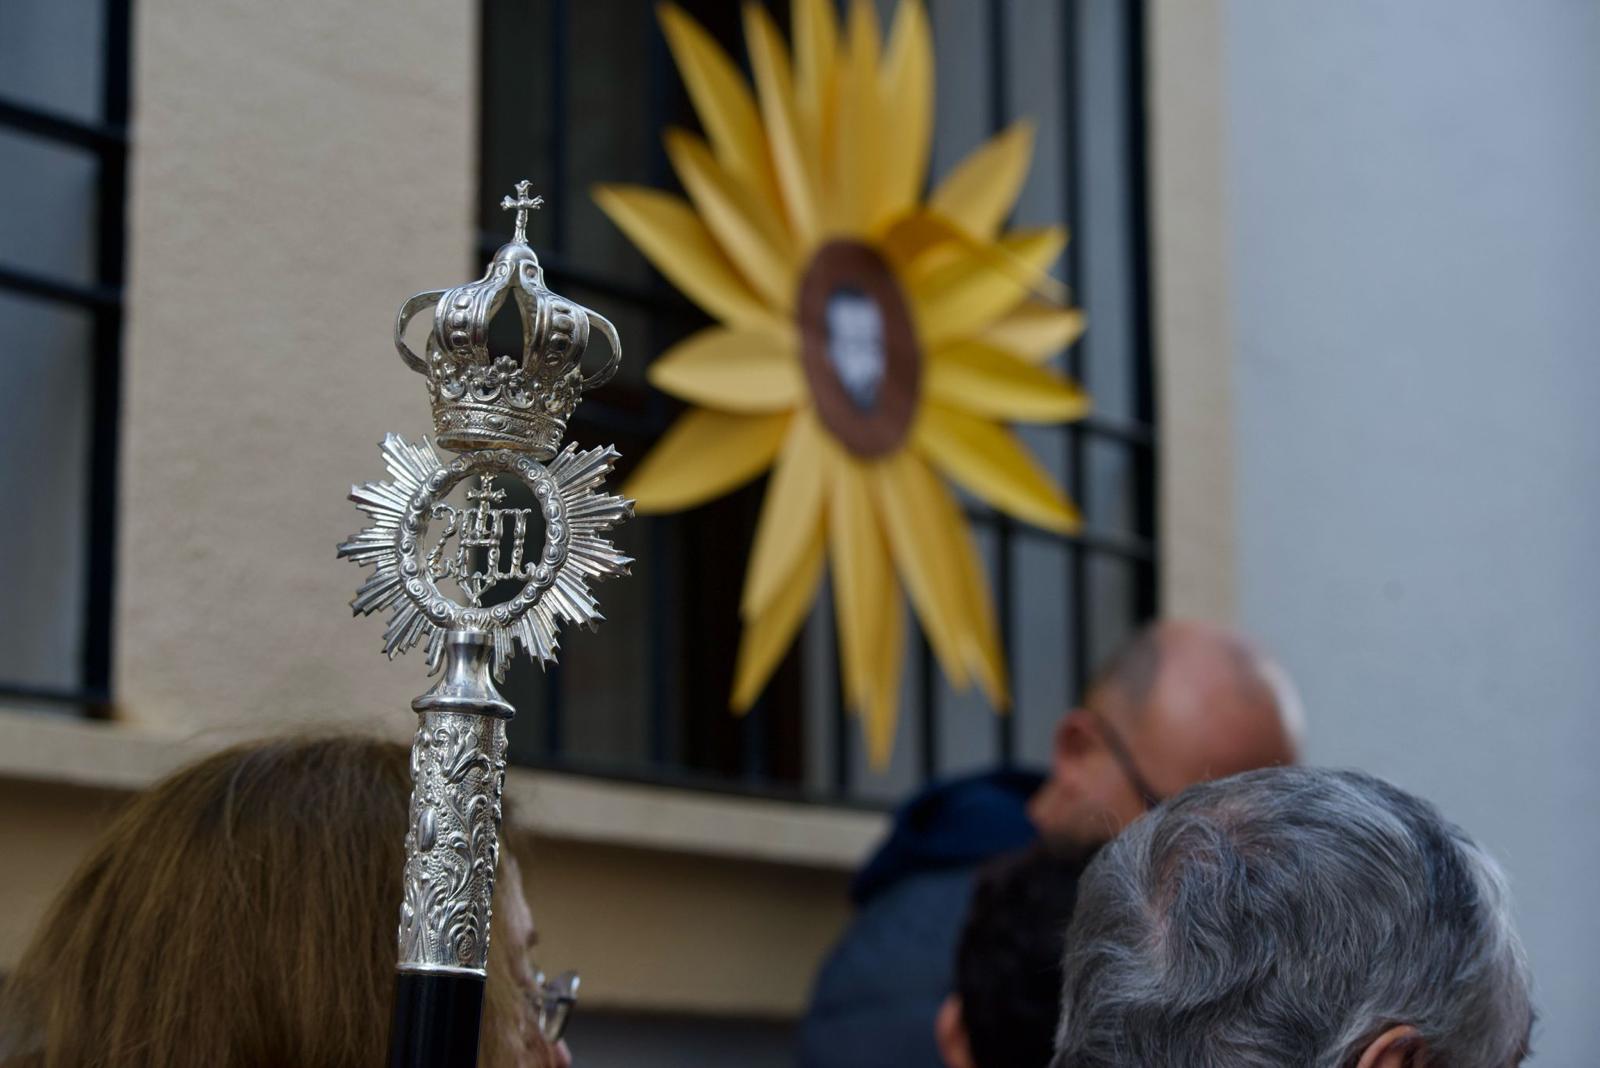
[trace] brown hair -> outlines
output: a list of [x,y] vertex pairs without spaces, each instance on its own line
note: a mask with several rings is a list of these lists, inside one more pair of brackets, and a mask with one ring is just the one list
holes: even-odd
[[[0,997],[0,1062],[37,1068],[198,1064],[213,1066],[368,1066],[381,1063],[386,1045],[396,951],[395,932],[410,784],[407,752],[399,745],[355,737],[299,737],[237,746],[181,770],[133,801],[105,833],[59,895]],[[503,1022],[523,1011],[508,959],[515,947],[503,946],[492,957],[480,1063],[487,1067],[519,1063]]]

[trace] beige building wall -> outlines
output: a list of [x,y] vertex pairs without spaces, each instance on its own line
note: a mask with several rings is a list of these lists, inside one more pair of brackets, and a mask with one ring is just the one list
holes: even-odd
[[86,854],[94,837],[107,824],[125,800],[125,793],[91,787],[0,777],[0,855],[28,861],[8,863],[0,889],[0,976],[14,966],[54,896]]
[[[541,952],[555,969],[582,969],[585,1004],[593,1007],[779,1019],[801,1012],[816,965],[848,917],[846,890],[850,870],[885,828],[876,814],[613,783],[513,768],[506,787],[514,822],[507,834],[524,860],[523,871],[541,934]],[[54,895],[110,819],[136,790],[218,748],[218,735],[180,741],[136,726],[85,722],[28,711],[0,710],[0,856],[28,859],[9,867],[0,883],[0,975],[15,963]]]
[[389,667],[378,654],[381,625],[351,623],[347,606],[359,574],[333,550],[362,518],[345,499],[351,482],[384,476],[376,446],[387,430],[428,430],[423,383],[400,363],[387,339],[395,312],[406,295],[466,277],[474,232],[476,5],[306,0],[287,5],[222,0],[167,0],[135,6],[135,130],[131,184],[115,691],[129,722],[182,734],[279,722],[353,721],[408,735],[404,709],[424,676],[417,658]]
[[[586,1007],[786,1019],[801,1010],[817,962],[847,917],[846,872],[573,840],[526,831],[516,835],[516,849],[526,860],[524,878],[540,932],[541,955],[556,971],[575,966],[583,972]],[[0,855],[30,858],[7,872],[0,921],[0,975],[15,964],[54,895],[130,795],[122,791],[0,779]]]
[[1161,602],[1164,614],[1232,622],[1236,614],[1234,546],[1233,357],[1228,292],[1223,0],[1152,0],[1148,25],[1150,204],[1160,455]]

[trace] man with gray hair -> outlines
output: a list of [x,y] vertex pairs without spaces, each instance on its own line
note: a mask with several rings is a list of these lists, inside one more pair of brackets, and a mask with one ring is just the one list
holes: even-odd
[[1428,803],[1370,776],[1354,772],[1283,768],[1252,772],[1188,789],[1127,828],[1086,868],[1066,942],[1062,1015],[1053,1067],[1235,1068],[1513,1068],[1526,1058],[1533,1016],[1528,969],[1510,918],[1505,881],[1494,861]]

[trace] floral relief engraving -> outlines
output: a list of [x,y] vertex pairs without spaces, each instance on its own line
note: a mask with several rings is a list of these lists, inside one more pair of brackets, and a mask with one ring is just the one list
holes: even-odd
[[401,969],[451,968],[483,972],[487,960],[493,883],[498,857],[498,837],[506,763],[505,719],[433,710],[422,714],[412,753],[413,788],[399,932],[399,956]]

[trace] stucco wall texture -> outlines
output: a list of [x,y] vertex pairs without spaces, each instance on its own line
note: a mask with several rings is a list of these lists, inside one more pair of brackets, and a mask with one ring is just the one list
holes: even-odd
[[378,653],[381,625],[352,623],[346,606],[360,574],[333,554],[336,543],[362,524],[345,497],[351,483],[383,475],[376,446],[387,429],[418,435],[431,429],[422,382],[400,364],[387,340],[394,312],[405,295],[466,277],[474,228],[476,7],[456,4],[328,2],[273,5],[205,0],[169,0],[135,7],[135,150],[132,157],[116,637],[118,714],[133,722],[183,733],[277,722],[357,722],[408,735],[407,702],[424,687],[420,661],[389,667]]

